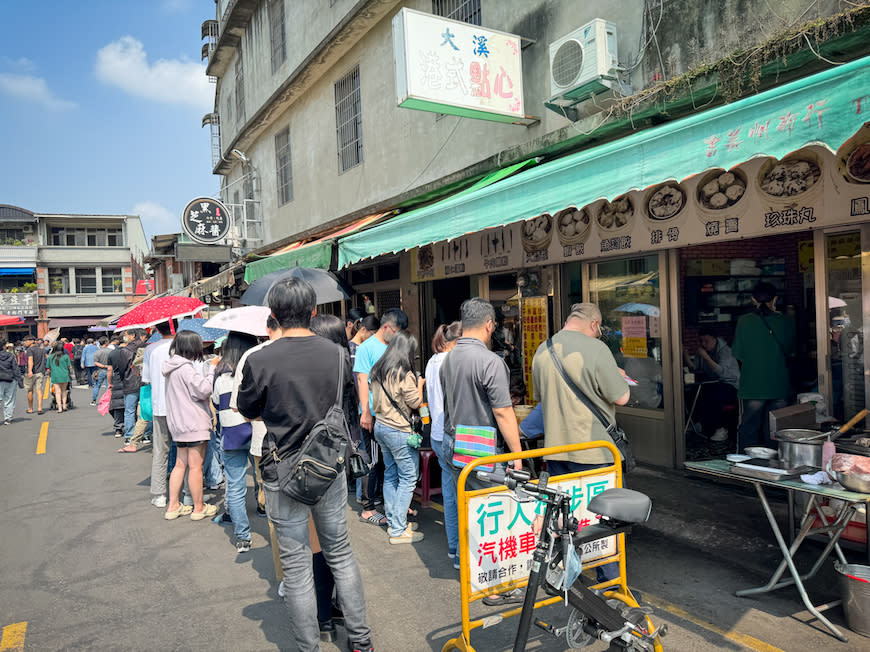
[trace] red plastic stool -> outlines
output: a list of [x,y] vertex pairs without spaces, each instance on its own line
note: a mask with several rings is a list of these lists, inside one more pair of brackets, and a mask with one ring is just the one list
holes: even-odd
[[421,508],[429,508],[430,497],[434,495],[440,495],[442,491],[440,486],[436,487],[431,487],[430,461],[434,459],[438,468],[438,461],[434,451],[430,448],[420,448],[421,477],[419,484],[414,491],[414,495],[420,497]]

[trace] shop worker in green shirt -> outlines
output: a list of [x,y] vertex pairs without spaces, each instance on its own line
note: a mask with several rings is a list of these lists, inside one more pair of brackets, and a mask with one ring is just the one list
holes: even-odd
[[738,320],[732,350],[733,354],[741,364],[741,369],[738,396],[742,403],[742,416],[738,431],[738,449],[756,445],[770,446],[772,442],[769,430],[769,412],[786,406],[791,390],[786,359],[794,355],[795,345],[795,326],[793,321],[775,309],[777,299],[775,287],[767,282],[758,282],[751,295],[755,309]]

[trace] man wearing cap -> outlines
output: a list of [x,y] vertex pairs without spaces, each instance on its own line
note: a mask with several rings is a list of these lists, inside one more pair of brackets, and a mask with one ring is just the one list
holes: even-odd
[[34,340],[33,336],[28,336],[25,341],[27,348],[27,371],[24,380],[24,387],[27,392],[28,405],[27,414],[33,414],[34,393],[36,394],[37,414],[43,414],[42,403],[43,384],[46,368],[46,355],[42,340]]

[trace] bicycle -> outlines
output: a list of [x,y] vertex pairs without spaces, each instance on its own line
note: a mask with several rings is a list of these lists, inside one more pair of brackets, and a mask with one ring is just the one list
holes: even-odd
[[[619,488],[606,490],[589,501],[589,510],[601,516],[600,522],[578,531],[579,522],[570,511],[571,497],[567,492],[548,486],[549,475],[544,471],[534,484],[528,471],[517,471],[509,468],[504,472],[477,472],[479,478],[498,484],[503,484],[515,493],[513,498],[521,503],[539,500],[546,505],[541,532],[535,549],[514,644],[513,652],[524,652],[528,640],[538,589],[542,583],[546,593],[554,596],[564,594],[572,609],[565,627],[557,628],[535,617],[534,625],[557,638],[564,635],[570,647],[580,648],[599,640],[609,643],[609,650],[662,651],[660,638],[668,632],[666,624],[656,630],[649,618],[650,607],[640,607],[634,596],[609,587],[602,590],[591,588],[594,583],[581,575],[578,548],[584,544],[630,531],[632,526],[647,521],[651,508],[650,498],[639,492]],[[563,586],[570,581],[566,591]]]

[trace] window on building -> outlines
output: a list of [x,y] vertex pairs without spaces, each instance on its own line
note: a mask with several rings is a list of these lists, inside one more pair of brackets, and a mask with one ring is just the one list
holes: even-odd
[[75,268],[76,290],[77,293],[97,293],[97,279],[96,268]]
[[21,243],[25,240],[24,234],[22,229],[8,228],[6,229],[0,229],[0,245],[14,245],[16,242]]
[[268,12],[270,29],[272,73],[274,73],[286,59],[285,18],[284,0],[270,0],[268,4]]
[[118,228],[111,229],[107,229],[107,246],[123,246],[123,233],[122,229]]
[[245,123],[245,100],[244,77],[244,71],[242,53],[241,49],[238,49],[235,64],[235,99],[236,119],[239,124]]
[[335,84],[335,99],[339,170],[343,172],[361,163],[363,159],[360,84],[359,67],[357,66]]
[[49,294],[67,294],[70,292],[69,277],[68,270],[64,268],[48,268],[49,284]]
[[476,25],[481,25],[481,0],[432,0],[432,13],[436,15]]
[[107,268],[103,267],[101,272],[102,290],[103,293],[120,292],[123,290],[123,281],[122,268]]
[[292,201],[293,195],[291,157],[291,153],[289,133],[289,127],[285,127],[282,131],[275,135],[275,145],[278,203],[282,205]]

